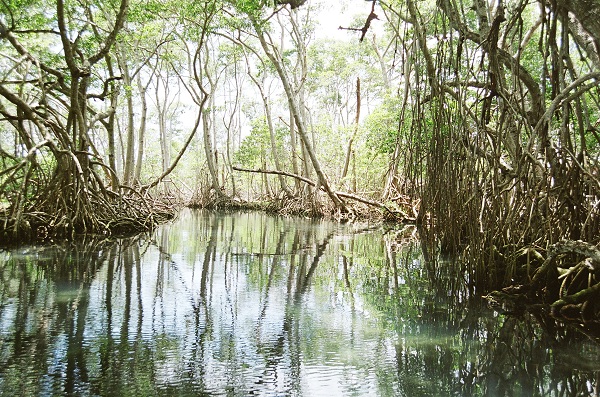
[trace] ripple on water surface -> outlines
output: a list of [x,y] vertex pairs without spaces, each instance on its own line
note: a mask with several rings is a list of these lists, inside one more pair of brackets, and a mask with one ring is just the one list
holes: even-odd
[[[258,214],[222,214],[188,211],[173,224],[160,227],[153,238],[123,239],[91,256],[84,250],[43,251],[44,255],[0,255],[0,396],[19,390],[23,395],[242,396],[433,396],[468,396],[524,395],[525,386],[539,389],[539,395],[550,395],[552,391],[573,391],[572,395],[590,395],[598,383],[598,345],[558,343],[556,338],[547,340],[533,322],[490,314],[461,298],[460,275],[444,275],[453,268],[449,263],[424,265],[418,249],[398,250],[396,237],[377,230],[366,233],[343,232],[344,225],[274,217]],[[491,382],[492,374],[500,372],[507,376]],[[338,229],[345,238],[335,238]],[[237,252],[262,254],[230,255]],[[436,275],[430,279],[425,276],[429,271]]]

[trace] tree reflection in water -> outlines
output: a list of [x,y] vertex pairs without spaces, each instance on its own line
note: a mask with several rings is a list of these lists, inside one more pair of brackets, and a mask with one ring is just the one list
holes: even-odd
[[258,213],[217,214],[199,211],[186,211],[174,223],[161,227],[154,235],[111,241],[92,241],[42,248],[26,248],[0,253],[0,385],[1,395],[247,395],[508,396],[565,396],[598,395],[599,345],[546,318],[525,314],[520,317],[501,316],[487,309],[469,286],[469,276],[458,262],[424,259],[415,239],[402,237],[402,231],[269,216]]

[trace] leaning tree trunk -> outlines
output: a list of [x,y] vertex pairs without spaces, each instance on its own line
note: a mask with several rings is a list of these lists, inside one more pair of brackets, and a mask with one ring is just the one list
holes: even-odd
[[139,92],[141,108],[140,113],[140,123],[138,131],[138,137],[136,159],[136,165],[134,173],[134,181],[139,184],[141,179],[141,175],[144,150],[144,144],[146,131],[147,109],[148,109],[146,95],[147,90],[151,80],[151,77],[146,84],[142,83],[140,72],[137,75],[137,83]]
[[263,49],[275,68],[281,80],[288,100],[288,104],[296,126],[298,135],[304,146],[317,175],[319,184],[323,187],[337,209],[348,212],[346,205],[331,188],[329,183],[322,170],[307,133],[305,123],[301,116],[301,111],[294,92],[292,88],[286,71],[283,66],[280,55],[277,54],[274,47],[272,52],[268,43],[267,43],[263,32],[257,21],[251,18],[252,23]]

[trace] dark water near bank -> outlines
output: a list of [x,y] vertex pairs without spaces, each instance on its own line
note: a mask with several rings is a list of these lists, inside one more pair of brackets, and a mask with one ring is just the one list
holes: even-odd
[[210,396],[579,396],[598,395],[600,376],[600,348],[558,325],[547,332],[532,318],[507,318],[487,309],[482,299],[465,287],[468,281],[459,263],[425,261],[415,239],[404,238],[412,232],[271,216],[258,213],[224,214],[184,211],[175,222],[161,227],[153,236],[47,248],[25,248],[0,252],[0,396],[72,395],[161,396],[167,395]]

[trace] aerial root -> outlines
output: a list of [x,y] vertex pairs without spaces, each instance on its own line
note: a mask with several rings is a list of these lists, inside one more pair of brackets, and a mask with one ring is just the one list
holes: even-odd
[[600,305],[596,303],[600,297],[600,248],[596,245],[582,241],[564,240],[551,246],[542,264],[536,271],[531,281],[528,285],[513,286],[507,287],[500,291],[495,291],[486,297],[492,305],[509,300],[520,299],[518,301],[532,303],[541,300],[549,306],[551,315],[559,319],[587,324],[598,321],[600,314]]
[[74,205],[67,205],[60,200],[53,200],[57,205],[44,210],[30,211],[26,210],[16,214],[6,211],[0,212],[0,236],[3,242],[14,243],[25,241],[43,241],[53,238],[72,238],[81,234],[122,235],[149,230],[158,224],[174,217],[176,212],[180,205],[175,202],[146,194],[130,189],[128,193],[111,197],[104,197],[100,195],[90,194],[80,197]]

